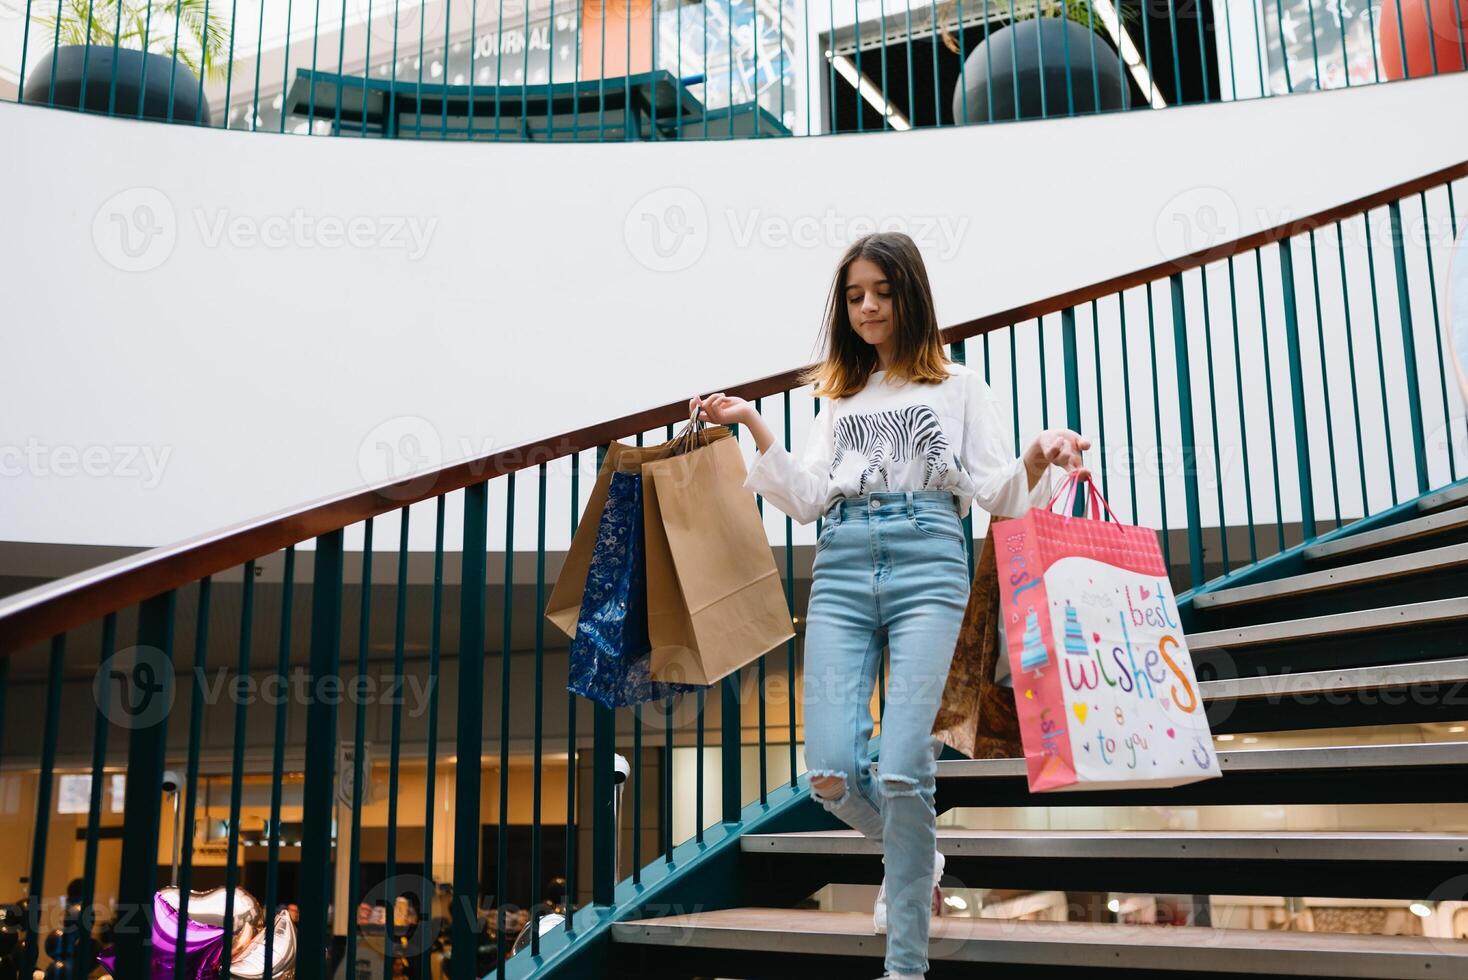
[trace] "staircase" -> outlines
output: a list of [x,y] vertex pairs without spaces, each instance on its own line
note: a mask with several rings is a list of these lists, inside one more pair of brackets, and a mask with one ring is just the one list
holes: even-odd
[[[1461,483],[1344,528],[1204,587],[1182,599],[1189,640],[1215,734],[1468,720],[1468,483]],[[939,828],[948,884],[1032,891],[1264,895],[1457,901],[1468,899],[1468,834],[1371,832],[1000,831]],[[1435,938],[1116,924],[1103,914],[1097,922],[942,917],[932,925],[930,978],[1051,975],[1468,978],[1468,944]],[[885,939],[872,933],[870,914],[792,908],[826,883],[875,884],[881,880],[880,848],[849,829],[744,834],[737,844],[741,892],[769,896],[760,903],[621,921],[612,927],[613,975],[648,977],[875,977],[881,973]],[[1460,803],[1468,799],[1467,740],[1452,742],[1221,751],[1223,778],[1169,790],[1028,794],[1022,759],[939,761],[937,804],[940,813],[954,807],[1160,806]]]

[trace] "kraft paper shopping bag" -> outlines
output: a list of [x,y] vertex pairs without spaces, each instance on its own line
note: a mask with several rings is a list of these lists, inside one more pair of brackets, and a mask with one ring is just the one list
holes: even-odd
[[[587,579],[588,570],[596,543],[599,526],[606,503],[612,474],[618,472],[640,475],[642,462],[668,455],[681,441],[676,439],[656,446],[646,447],[629,446],[615,441],[610,443],[583,514],[547,603],[545,616],[568,637],[574,637]],[[730,437],[731,433],[727,427],[707,427],[704,438],[711,442]]]
[[663,681],[711,684],[794,637],[793,623],[783,587],[753,495],[742,486],[748,474],[736,439],[707,439],[691,424],[684,434],[694,448],[643,464],[649,633],[652,677]]

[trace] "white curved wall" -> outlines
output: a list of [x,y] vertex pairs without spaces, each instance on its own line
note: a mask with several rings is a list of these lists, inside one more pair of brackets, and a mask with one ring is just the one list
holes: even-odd
[[[210,131],[87,117],[14,104],[0,105],[0,276],[5,286],[0,315],[0,541],[157,545],[385,477],[400,448],[435,462],[469,456],[776,372],[810,360],[831,270],[847,242],[875,226],[907,229],[922,246],[945,325],[1113,275],[1302,214],[1468,158],[1468,127],[1441,125],[1468,101],[1468,74],[1365,88],[1119,116],[900,133],[710,143],[561,146],[375,142]],[[553,471],[551,548],[565,545],[568,470]],[[534,542],[534,476],[519,479],[517,544]],[[431,547],[431,509],[415,519],[414,547]],[[502,487],[491,503],[492,540],[503,541]]]

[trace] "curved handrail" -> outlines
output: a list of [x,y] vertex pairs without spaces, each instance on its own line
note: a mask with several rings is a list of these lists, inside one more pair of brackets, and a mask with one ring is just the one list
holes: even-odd
[[[686,402],[679,401],[481,456],[452,463],[432,471],[332,495],[104,564],[0,600],[0,653],[9,653],[143,600],[316,536],[511,472],[536,466],[625,436],[686,420]],[[1108,296],[1145,283],[1211,263],[1364,213],[1407,196],[1468,176],[1467,160],[1324,210],[1102,281],[951,326],[941,331],[946,345]],[[804,366],[726,388],[729,393],[752,400],[794,389]]]

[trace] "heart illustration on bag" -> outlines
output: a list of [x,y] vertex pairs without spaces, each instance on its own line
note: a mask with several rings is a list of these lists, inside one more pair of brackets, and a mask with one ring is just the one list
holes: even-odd
[[1025,697],[1032,700],[1034,696],[1034,693],[1032,689],[1025,689]]
[[1151,593],[1144,587],[1139,587],[1139,592],[1141,600],[1147,600],[1150,596]]
[[1170,738],[1175,738],[1175,731],[1173,728],[1169,727],[1166,731],[1167,736]]
[[1088,705],[1080,702],[1073,704],[1073,709],[1080,723],[1085,724]]
[[1160,701],[1161,705],[1164,710],[1169,710],[1171,702],[1169,698],[1161,698]]

